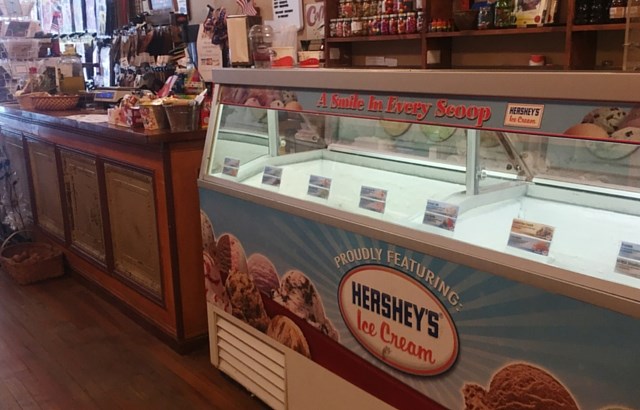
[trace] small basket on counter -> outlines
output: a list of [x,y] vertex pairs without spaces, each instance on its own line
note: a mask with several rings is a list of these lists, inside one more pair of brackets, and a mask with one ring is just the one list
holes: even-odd
[[0,263],[3,270],[7,273],[20,285],[27,285],[47,279],[62,276],[64,273],[63,255],[61,251],[48,244],[39,242],[26,242],[8,246],[7,245],[11,238],[22,231],[17,231],[8,236],[0,247]]
[[36,110],[47,111],[60,111],[69,110],[75,108],[78,104],[80,96],[76,95],[55,95],[51,96],[40,96],[32,97],[33,104]]

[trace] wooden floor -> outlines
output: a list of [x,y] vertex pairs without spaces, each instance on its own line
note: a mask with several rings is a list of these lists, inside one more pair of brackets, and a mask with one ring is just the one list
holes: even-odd
[[248,392],[212,367],[209,362],[207,346],[187,356],[179,355],[152,336],[108,303],[68,276],[28,286],[18,286],[0,270],[0,410],[15,409],[109,409],[172,409],[268,409],[260,400],[251,397]]

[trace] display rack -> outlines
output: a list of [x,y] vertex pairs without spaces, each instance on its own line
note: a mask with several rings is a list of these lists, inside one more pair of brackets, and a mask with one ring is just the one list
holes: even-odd
[[[579,70],[590,69],[620,70],[622,64],[623,50],[622,46],[625,30],[625,23],[574,25],[576,0],[560,0],[557,23],[538,27],[429,32],[427,28],[429,22],[434,16],[448,20],[452,18],[456,2],[437,0],[433,2],[423,2],[424,26],[420,33],[408,35],[386,35],[351,37],[330,37],[330,20],[338,16],[338,0],[326,2],[325,25],[326,50],[328,67],[378,67],[382,65],[370,66],[366,59],[367,56],[388,56],[401,68],[459,68],[466,69],[483,68],[506,69],[512,68],[536,70],[545,69]],[[533,54],[547,55],[547,64],[541,67],[528,65],[529,57]]]

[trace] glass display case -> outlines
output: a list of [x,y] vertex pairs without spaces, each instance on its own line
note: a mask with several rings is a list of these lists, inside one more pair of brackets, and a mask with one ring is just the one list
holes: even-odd
[[[547,295],[586,304],[583,315],[593,309],[629,324],[639,335],[640,297],[640,111],[632,91],[640,79],[623,74],[535,73],[514,89],[514,73],[479,73],[339,70],[262,72],[250,78],[241,72],[220,70],[213,73],[219,84],[200,176],[201,207],[208,210],[215,232],[233,232],[244,246],[268,255],[281,272],[272,289],[263,292],[267,311],[272,300],[314,324],[291,305],[287,269],[300,268],[323,296],[325,313],[336,327],[341,344],[445,407],[492,408],[492,391],[467,387],[476,374],[461,362],[465,346],[492,341],[511,350],[511,343],[499,339],[517,337],[504,331],[518,326],[503,316],[493,323],[472,313],[484,305],[490,317],[503,308],[524,319],[541,320],[540,326],[563,326],[568,310],[558,307],[558,323],[532,313],[536,306],[550,314],[554,303]],[[406,302],[409,291],[398,292],[397,278],[370,271],[361,277],[363,269],[395,269],[436,295],[440,318],[449,317],[450,335],[440,327],[439,356],[425,366],[411,362],[406,348],[381,337],[390,350],[362,325],[362,310],[371,324],[381,315],[395,322],[403,322],[384,314],[384,297],[399,292]],[[563,381],[577,375],[547,361],[509,353],[502,357],[491,348],[491,358],[481,364],[494,378],[512,362],[536,363]],[[593,398],[583,385],[566,386],[576,407],[593,408],[612,402],[639,405],[624,387],[604,398]],[[267,243],[268,237],[246,239],[253,230],[276,231],[273,239],[291,243],[283,248]],[[469,295],[496,279],[526,287],[527,291],[489,286],[469,300]],[[410,406],[387,393],[371,392],[394,407]],[[255,204],[261,211],[248,211],[236,201],[220,200],[219,195]],[[564,338],[542,332],[568,349],[573,337]],[[437,393],[447,381],[427,377],[445,374],[451,393]],[[541,336],[513,330],[533,345]],[[230,265],[219,255],[223,282]],[[598,80],[592,91],[577,85]],[[589,321],[577,319],[585,337]],[[639,372],[640,366],[631,364],[621,371]],[[459,323],[467,323],[473,330],[465,334]],[[411,312],[406,314],[403,325],[410,327]],[[366,294],[354,289],[366,282]],[[418,331],[413,337],[421,341],[426,336]],[[535,303],[526,305],[529,290]],[[422,388],[415,375],[426,377]],[[230,202],[235,213],[222,209]],[[462,266],[472,270],[459,277]],[[483,350],[474,345],[467,353]],[[340,370],[320,363],[340,375]],[[490,276],[473,276],[480,271]]]

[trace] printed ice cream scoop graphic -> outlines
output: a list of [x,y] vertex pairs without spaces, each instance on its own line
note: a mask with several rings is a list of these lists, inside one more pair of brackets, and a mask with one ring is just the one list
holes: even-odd
[[[631,110],[628,114],[620,108],[616,107],[600,107],[589,112],[583,119],[581,123],[572,126],[565,130],[564,134],[601,139],[609,139],[620,141],[640,141],[640,109],[637,107]],[[617,160],[625,157],[631,154],[638,149],[638,146],[623,144],[604,143],[597,141],[585,141],[586,148],[595,156],[601,159],[608,160]]]
[[247,261],[249,274],[251,275],[257,288],[271,297],[276,290],[280,288],[279,278],[276,269],[271,261],[264,255],[257,253],[253,253]]
[[513,363],[502,368],[494,375],[487,390],[476,384],[466,384],[463,389],[465,410],[576,410],[580,409],[568,389],[550,373],[533,365],[526,363]]
[[213,258],[205,251],[203,253],[204,271],[205,279],[206,299],[207,301],[229,313],[231,313],[231,304],[218,268],[215,263]]
[[267,329],[266,334],[276,340],[288,347],[311,359],[311,355],[309,347],[305,337],[300,328],[290,319],[282,315],[276,315],[271,320]]
[[220,271],[221,277],[225,282],[231,271],[238,271],[248,273],[248,267],[244,249],[238,238],[231,234],[223,234],[218,240],[216,254],[216,264]]
[[250,275],[245,272],[232,270],[227,279],[225,287],[231,302],[232,314],[236,317],[246,322],[260,331],[265,332],[269,325],[269,320],[260,293],[256,287]]
[[291,311],[299,317],[306,320],[310,324],[335,340],[339,341],[339,336],[338,332],[332,323],[326,316],[323,304],[320,296],[311,280],[303,273],[297,270],[289,270],[281,279],[280,287],[274,294],[273,300],[277,302]]
[[211,222],[209,218],[205,212],[201,208],[200,212],[201,230],[203,249],[204,253],[205,252],[215,260],[216,256],[216,241],[215,236]]

